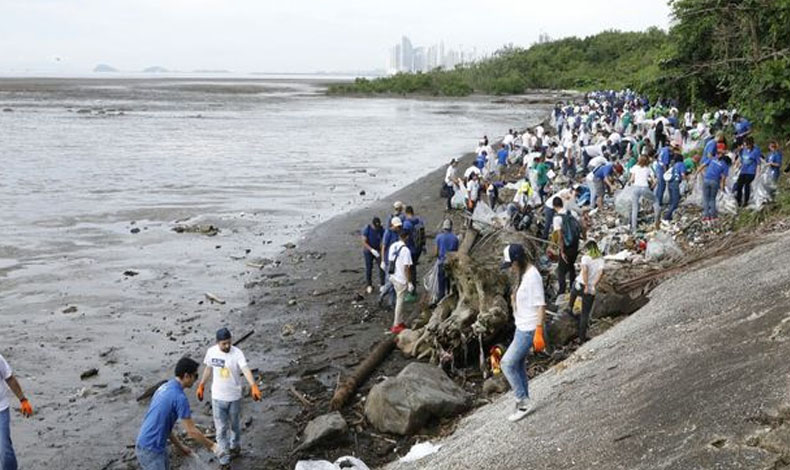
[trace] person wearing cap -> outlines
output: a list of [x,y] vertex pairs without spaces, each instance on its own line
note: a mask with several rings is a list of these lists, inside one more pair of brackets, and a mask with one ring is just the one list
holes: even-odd
[[[578,337],[580,342],[583,343],[587,341],[587,332],[590,316],[594,302],[597,287],[603,276],[605,263],[601,252],[594,239],[588,239],[584,245],[584,254],[581,261],[581,270],[572,287],[569,302],[569,309],[570,313],[576,320],[578,324]],[[573,314],[573,307],[576,300],[580,295],[582,298],[582,306],[581,313],[578,317]]]
[[380,288],[379,303],[381,303],[385,298],[388,299],[388,305],[392,308],[395,304],[396,296],[389,278],[386,274],[389,272],[389,258],[388,256],[391,246],[399,240],[403,225],[401,217],[392,217],[389,226],[385,232],[381,244],[381,248],[380,252],[382,256],[380,267],[385,273],[385,281],[384,285]]
[[459,247],[459,239],[452,231],[452,220],[446,218],[442,224],[442,232],[435,237],[436,249],[436,254],[438,266],[438,292],[437,301],[442,299],[445,295],[449,286],[449,280],[447,276],[445,265],[447,254],[451,252],[457,252]]
[[529,396],[528,381],[525,361],[531,347],[538,353],[545,347],[543,336],[543,324],[545,313],[545,301],[542,277],[535,266],[528,260],[523,246],[519,244],[510,244],[504,248],[502,269],[511,269],[518,281],[518,288],[513,291],[512,300],[513,313],[516,327],[513,339],[501,361],[502,370],[513,391],[516,403],[515,411],[507,417],[510,422],[518,421],[527,415],[532,407]]
[[241,454],[241,436],[240,417],[242,393],[242,384],[240,378],[243,375],[250,387],[253,400],[260,401],[262,396],[242,351],[238,348],[232,345],[232,337],[230,331],[226,328],[221,328],[216,333],[217,344],[209,348],[204,359],[205,368],[197,388],[197,400],[202,401],[204,397],[204,388],[207,380],[212,379],[211,389],[212,409],[217,438],[217,442],[223,453],[219,460],[222,469],[230,469],[230,459]]
[[412,264],[411,253],[407,245],[408,235],[405,231],[401,231],[399,240],[392,245],[388,252],[388,259],[390,267],[388,272],[390,273],[389,279],[396,296],[394,314],[393,325],[390,331],[397,336],[405,327],[403,316],[403,311],[406,293],[410,293],[414,291],[414,285],[409,281],[410,268]]
[[396,201],[393,205],[394,212],[388,217],[386,226],[389,227],[391,223],[392,218],[397,217],[403,220],[403,216],[404,204],[400,201]]
[[378,277],[380,282],[380,286],[384,286],[384,272],[380,267],[378,261],[381,255],[379,251],[384,233],[379,217],[374,217],[371,223],[362,230],[361,239],[363,247],[363,256],[365,264],[366,286],[366,290],[368,294],[373,293],[372,280],[372,270],[375,268],[378,272]]
[[193,453],[172,431],[176,421],[180,421],[189,438],[209,449],[220,459],[226,454],[219,445],[213,442],[197,429],[191,417],[191,411],[189,402],[184,392],[184,388],[189,388],[197,381],[199,364],[195,361],[188,357],[182,357],[175,366],[175,377],[161,385],[154,394],[142,424],[136,441],[135,452],[139,464],[142,470],[164,470],[169,469],[169,458],[166,446],[168,438],[178,450],[187,457]]
[[1,354],[0,357],[0,377],[4,380],[0,385],[0,469],[5,470],[17,470],[17,462],[11,438],[10,425],[10,414],[9,391],[13,392],[20,402],[20,409],[22,414],[27,418],[33,415],[33,410],[10,366]]

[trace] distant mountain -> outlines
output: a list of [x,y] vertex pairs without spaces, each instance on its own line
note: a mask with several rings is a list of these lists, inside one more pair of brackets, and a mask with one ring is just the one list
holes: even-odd
[[141,72],[146,73],[165,73],[169,72],[166,68],[159,66],[153,66],[146,68]]
[[118,70],[111,66],[106,64],[98,64],[93,70],[93,72],[105,73],[108,72],[118,72]]

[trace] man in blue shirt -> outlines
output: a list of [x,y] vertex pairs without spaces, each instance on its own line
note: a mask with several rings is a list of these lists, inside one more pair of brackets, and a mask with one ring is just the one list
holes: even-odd
[[438,280],[439,288],[437,300],[441,300],[449,287],[449,280],[445,268],[446,255],[451,252],[457,252],[459,247],[459,239],[452,231],[452,221],[446,218],[442,225],[442,232],[435,238],[436,246],[436,252],[438,267]]
[[741,168],[738,178],[734,186],[737,201],[739,206],[744,207],[748,205],[751,192],[751,184],[755,177],[757,168],[761,162],[762,156],[760,149],[754,144],[754,140],[752,136],[747,136],[744,140],[745,144],[735,160],[740,162]]
[[737,114],[733,116],[733,122],[735,134],[735,144],[737,148],[744,143],[746,137],[750,134],[752,125],[745,117],[739,117]]
[[605,192],[605,186],[608,186],[613,194],[615,190],[614,182],[617,175],[621,174],[623,170],[621,164],[609,162],[603,165],[594,171],[594,176],[593,181],[597,203],[597,208],[602,211]]
[[497,170],[499,174],[503,173],[506,167],[509,154],[507,147],[504,144],[497,154]]
[[487,160],[487,152],[484,150],[476,157],[475,162],[475,166],[481,170],[485,167]]
[[718,216],[716,200],[719,189],[724,190],[726,179],[728,175],[731,162],[729,157],[725,155],[720,158],[712,159],[705,167],[703,186],[703,222],[709,222],[717,220]]
[[778,143],[776,140],[772,140],[769,144],[769,148],[770,152],[767,158],[767,161],[771,174],[772,179],[775,183],[778,179],[780,174],[780,169],[782,162],[783,157],[782,153],[779,149]]
[[379,217],[374,217],[371,223],[362,230],[363,257],[365,262],[366,288],[368,294],[373,293],[372,280],[372,273],[374,266],[378,273],[378,277],[380,282],[379,286],[384,286],[384,272],[380,267],[378,261],[381,255],[378,251],[381,245],[384,232]]
[[142,470],[169,470],[169,459],[166,446],[168,438],[183,455],[191,455],[192,451],[172,432],[176,421],[180,420],[189,437],[201,444],[219,457],[223,452],[218,445],[207,438],[197,429],[191,417],[190,405],[184,392],[184,388],[189,388],[197,381],[199,363],[187,357],[183,357],[178,362],[175,368],[175,377],[161,385],[154,394],[150,405],[139,432],[136,443],[136,456]]

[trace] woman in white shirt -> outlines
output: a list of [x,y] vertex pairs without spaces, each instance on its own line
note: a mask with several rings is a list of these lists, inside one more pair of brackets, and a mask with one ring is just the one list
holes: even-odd
[[518,289],[513,292],[512,301],[516,329],[511,343],[501,361],[501,367],[504,374],[510,384],[516,398],[516,410],[508,416],[508,420],[514,422],[520,420],[528,414],[531,408],[528,390],[528,378],[525,361],[531,347],[538,353],[545,347],[543,336],[543,323],[545,312],[545,301],[542,277],[536,268],[527,260],[525,251],[523,246],[519,244],[509,244],[504,251],[502,269],[511,268],[518,280]]
[[603,276],[604,270],[605,262],[595,240],[590,239],[585,243],[584,252],[581,262],[581,271],[575,281],[571,290],[569,306],[572,317],[573,307],[577,297],[582,295],[582,308],[580,316],[576,318],[578,325],[578,337],[580,342],[583,343],[587,341],[587,332],[591,311],[593,306],[598,284]]
[[630,169],[630,178],[629,182],[633,187],[631,219],[631,231],[636,233],[641,198],[647,198],[655,203],[655,196],[650,188],[651,184],[654,180],[653,173],[648,164],[649,160],[647,156],[643,155],[638,158],[637,164]]

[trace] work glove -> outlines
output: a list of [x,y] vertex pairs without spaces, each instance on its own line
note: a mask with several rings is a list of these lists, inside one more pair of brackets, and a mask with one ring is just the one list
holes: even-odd
[[408,284],[408,292],[413,293],[415,289],[415,287],[410,281]]
[[22,414],[26,417],[30,417],[33,413],[33,409],[28,400],[25,398],[20,401],[21,409]]
[[376,250],[371,248],[370,251],[370,252],[375,258],[379,258],[380,256],[379,252]]
[[534,352],[542,352],[545,348],[545,344],[543,332],[543,326],[541,325],[536,328],[534,335],[533,342],[533,346]]
[[204,397],[204,384],[202,383],[200,383],[197,388],[196,395],[198,400],[202,402]]
[[254,401],[260,401],[262,398],[262,394],[257,384],[253,383],[251,387],[251,395]]
[[386,270],[386,265],[384,261],[382,261],[380,265],[381,270],[384,271]]

